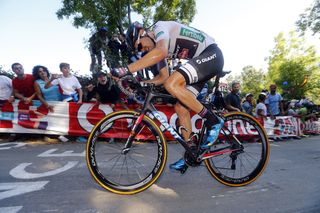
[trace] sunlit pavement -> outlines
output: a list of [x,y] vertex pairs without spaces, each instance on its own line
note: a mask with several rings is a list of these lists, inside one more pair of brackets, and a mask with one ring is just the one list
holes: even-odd
[[243,212],[320,212],[320,187],[319,183],[320,169],[320,136],[313,136],[299,140],[272,142],[270,160],[266,170],[257,181],[245,187],[233,188],[225,186],[214,180],[205,167],[191,168],[183,175],[169,170],[167,165],[181,157],[182,149],[177,143],[168,143],[168,160],[166,168],[160,179],[149,189],[141,193],[130,196],[116,195],[105,190],[94,181],[89,172],[85,160],[85,143],[73,142],[62,143],[58,141],[45,142],[41,137],[32,140],[24,138],[13,142],[8,142],[6,138],[0,140],[0,212],[119,212]]

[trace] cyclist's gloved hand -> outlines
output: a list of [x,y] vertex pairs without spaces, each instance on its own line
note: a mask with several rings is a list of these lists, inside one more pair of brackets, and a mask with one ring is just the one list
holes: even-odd
[[122,67],[118,68],[115,68],[111,70],[111,75],[113,75],[115,77],[121,78],[121,77],[131,74],[131,73],[128,69],[127,67]]

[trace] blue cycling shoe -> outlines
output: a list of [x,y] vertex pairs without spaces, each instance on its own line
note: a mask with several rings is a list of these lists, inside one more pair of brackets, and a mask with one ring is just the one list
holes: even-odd
[[201,145],[201,149],[206,149],[213,145],[214,143],[217,139],[219,135],[220,131],[224,125],[224,120],[221,119],[221,118],[217,118],[219,119],[219,123],[216,124],[211,127],[211,129],[207,129],[207,137],[205,142]]
[[188,167],[183,158],[179,159],[177,162],[170,164],[169,168],[174,170],[181,171],[179,172],[184,173]]

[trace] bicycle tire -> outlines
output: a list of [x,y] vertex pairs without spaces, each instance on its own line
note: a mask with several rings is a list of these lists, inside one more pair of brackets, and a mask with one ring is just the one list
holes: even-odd
[[[135,135],[130,151],[126,154],[122,153],[125,142],[131,132],[130,126],[138,119],[140,114],[134,111],[123,110],[109,114],[95,125],[89,137],[86,148],[86,159],[89,170],[94,179],[104,188],[114,193],[125,195],[134,194],[145,190],[153,184],[161,175],[165,166],[167,157],[167,148],[166,141],[160,129],[152,119],[145,115],[142,119],[137,132]],[[111,144],[110,140],[114,140]]]
[[[222,184],[229,186],[236,187],[248,185],[257,179],[262,173],[266,167],[269,157],[270,148],[268,138],[264,129],[260,123],[256,119],[249,115],[241,112],[235,112],[224,115],[225,121],[225,125],[220,133],[219,139],[215,143],[208,152],[214,153],[215,150],[230,146],[237,144],[233,136],[237,138],[242,144],[244,150],[240,151],[234,148],[235,151],[223,153],[214,157],[208,158],[204,160],[206,166],[211,175]],[[231,134],[225,129],[229,127],[229,131],[236,130],[238,134]],[[252,134],[247,134],[249,130]],[[243,134],[240,134],[241,130]],[[234,161],[233,158],[237,158]]]

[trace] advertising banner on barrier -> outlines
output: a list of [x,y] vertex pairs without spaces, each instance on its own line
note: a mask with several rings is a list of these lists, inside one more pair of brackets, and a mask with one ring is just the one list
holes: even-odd
[[297,136],[301,134],[300,131],[298,118],[290,116],[279,116],[274,119],[269,118],[265,120],[264,121],[264,126],[268,136],[273,137],[271,136],[288,137]]
[[[7,133],[23,133],[46,134],[84,136],[88,136],[96,123],[106,115],[112,112],[124,109],[122,105],[116,105],[112,107],[106,104],[85,103],[81,104],[64,102],[50,102],[50,105],[54,106],[54,111],[50,113],[47,108],[42,105],[40,101],[35,100],[30,104],[25,104],[17,99],[14,103],[0,102],[0,132]],[[264,120],[264,126],[269,137],[288,137],[301,135],[303,129],[308,133],[320,133],[320,122],[311,122],[301,123],[300,119],[290,116],[281,116],[273,120],[270,119]],[[172,107],[165,105],[158,105],[157,108],[167,121],[171,125],[175,128],[177,124],[177,115]],[[238,124],[226,124],[232,128],[233,133],[247,135],[255,135],[240,123]],[[201,127],[201,119],[197,114],[191,113],[193,132],[198,132]],[[134,109],[139,108],[139,105],[128,105],[129,109]],[[173,138],[169,134],[165,133],[169,140]],[[165,129],[161,127],[163,131]]]

